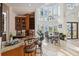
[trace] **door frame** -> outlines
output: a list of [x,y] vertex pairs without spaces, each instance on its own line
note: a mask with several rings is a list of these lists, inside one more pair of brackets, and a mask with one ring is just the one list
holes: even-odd
[[[78,22],[68,22],[66,23],[71,23],[71,38],[67,38],[70,39],[78,39]],[[77,24],[76,25],[76,30],[77,28],[76,34],[77,34],[76,38],[73,38],[73,23]]]

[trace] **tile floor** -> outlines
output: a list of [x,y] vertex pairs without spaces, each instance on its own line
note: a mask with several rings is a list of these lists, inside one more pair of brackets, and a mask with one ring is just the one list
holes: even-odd
[[51,42],[46,42],[46,40],[43,40],[43,46],[42,44],[43,49],[42,47],[43,52],[43,56],[79,56],[79,39],[73,39],[75,40],[70,39],[70,40],[63,41],[63,40],[60,41],[60,45],[56,46],[56,45],[49,43]]

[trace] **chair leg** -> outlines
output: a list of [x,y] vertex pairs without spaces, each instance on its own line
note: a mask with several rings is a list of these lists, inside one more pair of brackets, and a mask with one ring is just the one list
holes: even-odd
[[40,47],[40,56],[42,56],[42,47]]

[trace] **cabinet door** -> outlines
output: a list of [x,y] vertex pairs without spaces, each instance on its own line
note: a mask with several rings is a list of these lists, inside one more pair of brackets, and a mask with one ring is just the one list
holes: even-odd
[[29,26],[29,15],[27,15],[26,18],[26,35],[29,35],[29,29],[30,31]]
[[18,47],[9,51],[5,52],[0,55],[5,56],[24,56],[24,46],[19,46],[21,47]]
[[18,56],[18,52],[17,48],[3,53],[2,52],[2,56]]
[[26,24],[25,17],[20,18],[22,19],[22,30],[26,30]]
[[16,27],[15,25],[16,30],[21,30],[21,22],[22,22],[20,17],[16,17],[15,19],[15,23]]
[[24,56],[24,46],[22,46],[18,48],[18,56]]
[[29,24],[29,28],[31,29],[35,29],[35,20],[33,16],[31,19],[30,17]]

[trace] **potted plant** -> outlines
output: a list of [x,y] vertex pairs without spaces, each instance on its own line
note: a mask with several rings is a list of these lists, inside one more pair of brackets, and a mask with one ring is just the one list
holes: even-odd
[[37,32],[40,37],[41,38],[39,38],[41,42],[44,38],[44,35],[41,30],[37,30],[39,31]]

